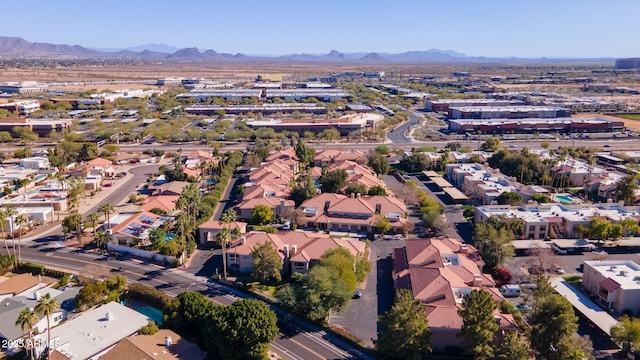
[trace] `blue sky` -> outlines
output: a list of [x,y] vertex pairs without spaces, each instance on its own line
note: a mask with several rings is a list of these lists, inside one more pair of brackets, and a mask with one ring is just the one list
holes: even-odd
[[20,0],[2,2],[2,28],[0,35],[21,37],[29,41],[78,45],[97,48],[121,48],[153,43],[161,43],[179,47],[194,47],[232,53],[275,55],[295,53],[326,53],[333,49],[343,52],[399,52],[431,49],[454,50],[471,56],[528,57],[640,57],[638,19],[640,0],[541,0],[531,1],[509,0],[325,0],[321,1],[237,0],[216,1],[208,0],[118,0],[82,1]]

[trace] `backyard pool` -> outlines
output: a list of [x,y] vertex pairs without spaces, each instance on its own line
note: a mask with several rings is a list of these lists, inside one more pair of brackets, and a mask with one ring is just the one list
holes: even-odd
[[571,197],[563,195],[556,195],[555,198],[558,201],[562,203],[565,203],[572,204],[574,199]]

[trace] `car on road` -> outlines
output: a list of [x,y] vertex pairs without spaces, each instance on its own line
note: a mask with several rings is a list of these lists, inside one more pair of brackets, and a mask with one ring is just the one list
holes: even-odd
[[522,303],[517,305],[516,304],[515,308],[520,311],[528,311],[532,309],[532,307],[531,306],[527,304]]
[[411,176],[407,175],[408,174],[404,174],[402,175],[403,179],[411,179]]
[[110,183],[107,183],[103,184],[103,187],[110,187],[113,185]]
[[565,274],[565,270],[560,266],[556,264],[553,264],[553,268],[556,273],[561,275],[564,274]]
[[358,299],[362,298],[363,295],[361,291],[357,290],[355,291],[354,292],[352,298],[354,299]]
[[604,144],[603,146],[604,148],[608,148],[612,146],[608,144]]

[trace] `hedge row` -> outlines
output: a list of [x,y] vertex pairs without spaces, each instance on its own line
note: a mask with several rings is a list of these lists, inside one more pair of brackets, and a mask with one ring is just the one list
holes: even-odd
[[217,181],[212,190],[207,193],[202,200],[204,209],[208,211],[201,211],[201,216],[198,220],[197,224],[199,225],[210,219],[223,194],[228,183],[237,167],[241,165],[243,160],[243,153],[240,151],[236,151],[227,153],[227,159],[224,166],[219,173]]
[[168,295],[159,290],[149,286],[138,283],[133,283],[128,285],[128,289],[127,296],[128,300],[138,300],[146,303],[155,308],[162,309],[170,302],[172,298]]

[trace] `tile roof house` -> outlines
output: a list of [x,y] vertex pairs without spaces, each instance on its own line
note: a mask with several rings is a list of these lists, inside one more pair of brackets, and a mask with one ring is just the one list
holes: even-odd
[[[0,283],[0,300],[11,297],[31,293],[36,290],[43,287],[48,286],[48,284],[42,282],[44,280],[51,284],[51,278],[45,278],[34,276],[28,273],[20,274],[1,282]],[[54,279],[52,283],[56,283]]]
[[358,164],[363,165],[367,163],[368,157],[366,153],[357,150],[347,151],[335,150],[330,149],[316,152],[314,159],[314,166],[318,167],[322,167],[324,165],[330,165],[331,163],[344,161],[346,160],[354,162]]
[[[248,174],[244,187],[244,192],[241,203],[237,206],[239,219],[250,219],[252,209],[258,205],[265,205],[272,209],[277,217],[285,211],[293,211],[294,207],[294,202],[288,199],[291,189],[289,185],[294,181],[294,170],[277,158],[271,161],[273,162],[264,163],[259,167],[254,169]],[[296,165],[297,161],[292,160]]]
[[191,152],[185,157],[188,159],[196,159],[200,161],[204,161],[211,160],[213,157],[211,153],[210,152],[198,149]]
[[[216,236],[220,230],[227,226],[227,225],[222,222],[218,220],[209,220],[200,225],[198,229],[200,244],[205,244],[216,241]],[[238,228],[241,234],[245,234],[246,232],[247,223],[235,221],[228,224],[229,229],[232,230]]]
[[336,231],[365,232],[371,232],[380,217],[386,217],[390,222],[394,232],[402,232],[408,222],[406,205],[400,200],[391,196],[348,196],[340,194],[325,193],[307,200],[299,206],[306,218],[307,226]]
[[168,213],[175,210],[176,202],[180,195],[157,195],[155,196],[151,196],[145,199],[139,207],[144,211],[149,211],[154,208],[158,208]]
[[191,184],[191,183],[184,181],[174,181],[170,182],[155,186],[149,188],[150,192],[154,195],[181,195],[183,189]]
[[290,231],[274,234],[269,234],[262,232],[250,232],[243,237],[238,245],[227,250],[227,263],[230,268],[237,268],[242,272],[250,272],[253,266],[252,261],[253,248],[268,242],[278,253],[283,262],[283,272],[288,273],[305,273],[315,264],[319,262],[322,255],[329,249],[341,247],[346,249],[355,256],[363,256],[366,252],[366,243],[357,240],[333,238],[326,234],[297,231]]
[[176,333],[167,329],[162,329],[153,335],[138,335],[125,338],[99,359],[104,360],[171,360],[175,359],[204,360],[207,356],[197,345],[186,340]]
[[[406,247],[393,249],[392,257],[393,269],[392,274],[395,289],[408,289],[412,291],[414,298],[424,304],[430,327],[432,331],[432,348],[443,351],[448,346],[460,347],[462,338],[458,337],[463,322],[457,311],[462,305],[463,296],[475,289],[487,290],[497,302],[504,300],[491,276],[482,273],[483,262],[480,258],[475,248],[450,238],[433,238],[425,240],[420,239],[406,240]],[[502,330],[511,330],[517,327],[511,314],[502,314],[497,309],[494,315],[499,322]]]

